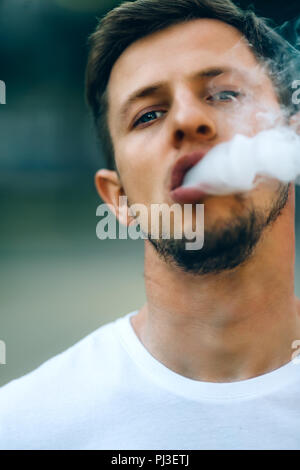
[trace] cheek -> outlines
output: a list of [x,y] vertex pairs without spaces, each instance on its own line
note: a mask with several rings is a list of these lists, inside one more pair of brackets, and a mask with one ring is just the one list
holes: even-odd
[[259,97],[256,99],[251,99],[241,104],[237,104],[229,110],[220,111],[216,117],[217,121],[217,124],[220,135],[227,140],[231,138],[236,134],[242,134],[250,136],[254,136],[259,132],[266,129],[272,128],[279,124],[284,124],[284,117],[277,102],[275,102],[270,96],[270,100],[261,98],[259,103]]
[[146,203],[152,201],[158,190],[162,173],[159,163],[159,154],[154,145],[144,141],[140,138],[134,137],[120,143],[115,150],[116,160],[120,173],[125,192],[133,202]]
[[275,179],[267,179],[262,182],[251,192],[249,196],[252,202],[254,207],[264,210],[269,211],[270,209],[278,199],[281,192],[283,191],[284,185]]

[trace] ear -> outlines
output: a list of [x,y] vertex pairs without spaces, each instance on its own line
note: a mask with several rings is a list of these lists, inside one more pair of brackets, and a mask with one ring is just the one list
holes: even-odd
[[119,177],[116,171],[105,169],[101,169],[96,172],[95,177],[95,183],[98,193],[104,202],[109,205],[110,208],[119,222],[125,225],[129,225],[132,221],[132,217],[129,215],[129,211],[127,203],[127,198]]
[[290,119],[289,124],[292,129],[298,134],[300,134],[300,111],[291,116]]

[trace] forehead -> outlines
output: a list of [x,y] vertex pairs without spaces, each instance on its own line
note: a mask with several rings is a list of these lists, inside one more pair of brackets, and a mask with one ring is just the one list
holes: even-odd
[[233,66],[248,71],[258,64],[244,37],[237,29],[219,20],[205,19],[198,19],[178,24],[157,32],[138,40],[129,46],[121,55],[115,63],[112,69],[108,85],[108,100],[110,109],[120,106],[126,97],[141,87],[160,81],[173,83],[177,80],[181,80],[186,76],[200,70],[218,66],[223,67]]

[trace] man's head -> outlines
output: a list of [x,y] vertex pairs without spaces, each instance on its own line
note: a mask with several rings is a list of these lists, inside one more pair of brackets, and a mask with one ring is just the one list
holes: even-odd
[[92,110],[98,134],[105,154],[108,169],[115,169],[114,151],[109,129],[107,125],[107,113],[108,109],[107,88],[112,67],[124,50],[133,43],[142,38],[173,25],[199,18],[205,18],[218,19],[236,28],[245,36],[258,60],[267,62],[272,79],[277,87],[279,99],[283,105],[287,106],[291,105],[291,90],[285,86],[290,81],[289,72],[290,55],[286,44],[279,35],[269,28],[263,19],[259,18],[250,10],[244,11],[239,8],[230,0],[171,0],[137,0],[129,2],[124,2],[118,7],[110,11],[100,22],[96,30],[90,37],[90,52],[86,72],[86,92],[87,100]]
[[[96,174],[97,187],[102,198],[117,208],[119,195],[126,194],[130,203],[141,203],[150,208],[151,204],[174,203],[170,194],[170,186],[174,165],[182,156],[197,151],[206,152],[219,143],[229,140],[237,133],[252,135],[287,118],[281,107],[289,104],[286,89],[281,84],[283,73],[275,74],[279,58],[286,54],[282,40],[252,13],[244,14],[229,1],[165,0],[139,0],[132,3],[128,2],[112,12],[93,35],[91,52],[87,72],[87,95],[100,131],[106,133],[107,150],[118,171],[102,170]],[[236,267],[249,257],[266,227],[276,219],[287,202],[288,188],[274,181],[259,186],[248,194],[219,197],[208,196],[201,200],[205,205],[205,243],[203,249],[192,255],[183,251],[184,240],[150,240],[160,255],[189,272],[202,273],[215,272]]]

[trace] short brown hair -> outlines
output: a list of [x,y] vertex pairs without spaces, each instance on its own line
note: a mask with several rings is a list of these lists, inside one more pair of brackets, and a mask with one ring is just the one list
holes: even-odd
[[112,10],[101,19],[95,31],[89,38],[90,49],[86,71],[86,95],[87,101],[92,111],[99,139],[102,145],[108,168],[116,170],[113,145],[108,127],[107,118],[108,103],[107,98],[107,86],[113,65],[128,46],[139,39],[173,25],[201,18],[218,19],[236,28],[244,35],[258,60],[263,61],[267,60],[268,70],[276,88],[280,103],[289,109],[293,107],[292,103],[291,70],[291,56],[294,50],[283,38],[270,27],[265,19],[260,18],[251,10],[243,11],[230,0],[136,0],[131,2],[127,1]]

